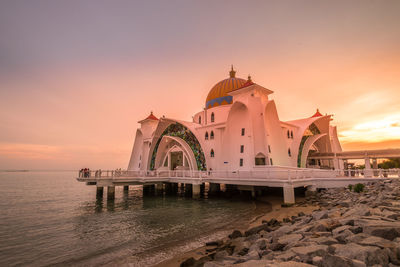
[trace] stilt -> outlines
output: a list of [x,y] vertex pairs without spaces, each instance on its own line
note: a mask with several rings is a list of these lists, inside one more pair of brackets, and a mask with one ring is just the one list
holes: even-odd
[[195,199],[199,199],[200,197],[200,185],[192,185],[192,197]]
[[96,189],[96,198],[103,198],[104,187],[100,186],[97,186]]
[[251,195],[254,200],[256,197],[256,191],[254,185],[251,191]]
[[172,184],[170,183],[166,183],[164,184],[165,188],[165,191],[166,195],[171,195],[172,193]]
[[295,203],[295,199],[294,188],[292,184],[285,184],[283,188],[284,199],[284,203],[287,204],[293,204]]
[[192,184],[185,184],[185,196],[191,196],[192,194]]
[[161,183],[157,183],[159,184],[155,184],[156,195],[163,195],[164,189],[163,187],[165,186]]
[[107,199],[110,200],[116,199],[115,198],[115,186],[108,186],[107,189]]
[[220,188],[220,184],[212,183],[210,183],[209,186],[209,190],[208,194],[211,195],[215,195],[219,194],[221,190]]

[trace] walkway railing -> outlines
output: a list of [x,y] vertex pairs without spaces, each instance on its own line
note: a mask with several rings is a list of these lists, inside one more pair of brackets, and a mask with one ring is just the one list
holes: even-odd
[[233,179],[253,179],[296,180],[313,178],[328,179],[342,177],[367,178],[372,177],[379,177],[384,178],[389,177],[400,177],[400,169],[381,169],[359,170],[331,170],[304,168],[278,167],[269,167],[255,170],[217,171],[212,171],[168,170],[142,171],[112,170],[79,171],[79,178],[113,179],[146,178],[193,178],[201,178],[222,179],[226,178]]

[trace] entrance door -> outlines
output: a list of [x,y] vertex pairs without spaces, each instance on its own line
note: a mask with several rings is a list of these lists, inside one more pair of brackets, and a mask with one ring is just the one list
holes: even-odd
[[175,170],[178,166],[183,166],[183,152],[181,151],[177,151],[179,152],[171,152],[171,164],[170,166],[171,170]]

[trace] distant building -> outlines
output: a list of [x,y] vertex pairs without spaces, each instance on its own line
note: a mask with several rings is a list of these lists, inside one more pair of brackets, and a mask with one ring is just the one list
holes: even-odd
[[228,78],[217,83],[210,91],[207,97],[204,110],[194,114],[192,122],[181,121],[170,118],[157,118],[152,113],[146,118],[138,122],[142,125],[137,130],[128,170],[226,170],[230,171],[241,170],[254,170],[262,168],[268,165],[297,167],[334,168],[343,168],[343,161],[338,159],[307,159],[311,153],[336,153],[342,151],[337,135],[336,127],[331,125],[332,115],[322,115],[318,110],[312,117],[284,122],[279,119],[275,103],[270,97],[272,91],[253,82],[250,76],[246,79],[236,78],[236,73],[232,67]]

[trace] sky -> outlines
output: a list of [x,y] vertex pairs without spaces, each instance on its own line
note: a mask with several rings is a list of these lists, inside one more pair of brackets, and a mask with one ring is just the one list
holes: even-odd
[[332,114],[344,150],[400,148],[400,0],[372,1],[367,0],[351,1],[290,0],[284,1],[207,1],[129,1],[75,0],[47,1],[1,0],[0,5],[0,169],[32,169],[127,168],[138,122],[153,111],[155,115],[187,120],[204,107],[208,91],[219,81],[227,78],[231,63],[236,68],[238,77],[246,78],[250,73],[254,82],[274,91],[273,95],[281,121],[310,117],[318,107],[322,114]]

